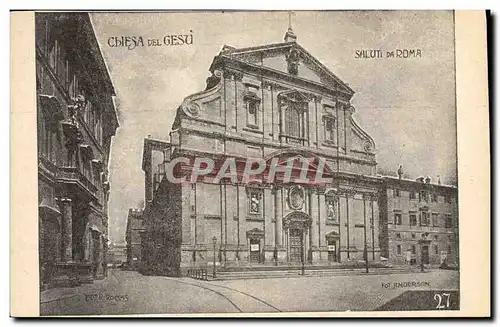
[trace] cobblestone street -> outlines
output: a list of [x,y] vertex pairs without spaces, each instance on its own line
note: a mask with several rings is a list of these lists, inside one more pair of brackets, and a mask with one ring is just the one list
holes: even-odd
[[254,279],[206,282],[187,278],[174,278],[158,276],[145,276],[133,271],[111,270],[107,278],[81,287],[68,289],[53,289],[43,292],[41,298],[41,314],[88,315],[103,314],[110,315],[133,314],[221,313],[287,312],[342,311],[374,310],[388,301],[409,290],[458,290],[458,273],[454,271],[435,270],[424,273],[415,273],[390,275],[307,277]]

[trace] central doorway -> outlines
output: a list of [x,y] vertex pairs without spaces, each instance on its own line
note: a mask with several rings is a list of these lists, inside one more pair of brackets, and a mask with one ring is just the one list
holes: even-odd
[[303,235],[302,230],[296,229],[290,229],[290,255],[289,253],[290,257],[289,257],[291,262],[301,262],[302,260],[303,248]]
[[422,259],[423,264],[429,264],[429,247],[427,246],[422,246]]

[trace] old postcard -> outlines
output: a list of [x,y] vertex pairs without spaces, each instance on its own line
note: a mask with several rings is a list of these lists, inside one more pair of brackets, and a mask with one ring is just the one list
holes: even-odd
[[11,315],[16,316],[248,316],[490,316],[488,85],[485,12],[425,11],[333,11],[127,12],[12,12],[12,204]]

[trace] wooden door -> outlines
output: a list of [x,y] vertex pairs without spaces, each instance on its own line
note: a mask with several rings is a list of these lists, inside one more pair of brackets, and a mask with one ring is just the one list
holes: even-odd
[[303,245],[302,238],[302,231],[298,229],[291,229],[290,232],[290,237],[289,241],[290,247],[290,253],[289,258],[291,262],[301,262],[302,258],[302,249]]

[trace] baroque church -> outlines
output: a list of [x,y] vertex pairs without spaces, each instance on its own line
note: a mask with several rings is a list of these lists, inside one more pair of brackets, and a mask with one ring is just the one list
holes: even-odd
[[[283,42],[239,49],[225,45],[214,59],[209,69],[212,74],[207,80],[206,90],[187,96],[177,111],[169,141],[145,138],[142,167],[145,173],[145,191],[146,205],[143,216],[142,251],[144,270],[156,274],[178,275],[193,267],[209,266],[214,262],[219,266],[292,265],[296,264],[329,265],[363,261],[376,262],[380,260],[378,190],[382,182],[376,175],[375,141],[354,121],[355,109],[351,103],[354,91],[298,43],[293,30],[289,27]],[[175,184],[165,178],[165,165],[178,156],[190,157],[235,158],[239,166],[250,158],[270,159],[278,157],[281,163],[291,158],[321,159],[326,162],[323,175],[333,182],[324,184],[288,182],[284,181],[243,183],[223,179],[219,183],[204,182]]]

